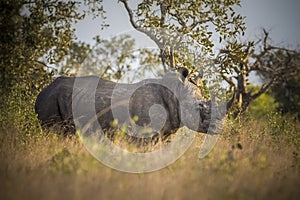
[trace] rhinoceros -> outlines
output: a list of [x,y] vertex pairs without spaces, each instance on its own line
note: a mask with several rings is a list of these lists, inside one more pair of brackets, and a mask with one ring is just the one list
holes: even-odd
[[[170,72],[165,74],[162,78],[154,79],[146,79],[136,83],[130,84],[118,83],[100,78],[96,76],[76,77],[59,77],[55,80],[39,94],[36,100],[35,109],[43,128],[60,127],[67,128],[67,132],[74,133],[79,126],[75,126],[75,121],[79,122],[85,125],[92,117],[97,116],[97,121],[102,130],[109,130],[116,124],[120,126],[126,124],[129,126],[133,123],[139,127],[150,127],[153,133],[168,136],[177,131],[180,127],[185,126],[192,130],[199,132],[207,133],[211,121],[212,105],[212,101],[204,99],[194,80],[190,79],[188,70],[184,68],[180,68],[177,72]],[[213,115],[217,120],[221,120],[225,115]],[[233,98],[227,104],[227,109],[232,105]]]

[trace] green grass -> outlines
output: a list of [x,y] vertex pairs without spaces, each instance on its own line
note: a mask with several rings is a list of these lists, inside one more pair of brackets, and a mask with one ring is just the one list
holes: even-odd
[[192,145],[182,157],[170,166],[156,172],[141,174],[133,174],[123,173],[109,168],[100,163],[90,155],[76,137],[65,138],[49,133],[42,133],[33,135],[20,133],[12,128],[0,131],[0,193],[1,199],[129,199],[300,199],[300,161],[299,122],[270,115],[266,120],[259,120],[248,118],[238,122],[228,121],[221,136],[212,152],[204,159],[198,160],[199,148],[203,138],[203,134],[198,134]]

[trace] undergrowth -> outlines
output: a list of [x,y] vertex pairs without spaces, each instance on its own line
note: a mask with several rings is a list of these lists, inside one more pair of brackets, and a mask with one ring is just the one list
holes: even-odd
[[59,198],[74,199],[157,199],[193,199],[197,198],[204,199],[298,199],[300,195],[298,188],[300,181],[299,121],[287,116],[283,117],[275,113],[271,113],[262,119],[246,116],[238,120],[227,120],[222,134],[212,152],[203,159],[198,159],[198,152],[204,137],[202,133],[197,134],[193,144],[183,156],[174,163],[163,169],[155,172],[142,174],[127,174],[112,169],[102,164],[88,153],[77,136],[64,137],[56,134],[43,132],[37,127],[34,132],[23,132],[14,128],[2,129],[0,133],[0,195],[5,199],[55,199]]

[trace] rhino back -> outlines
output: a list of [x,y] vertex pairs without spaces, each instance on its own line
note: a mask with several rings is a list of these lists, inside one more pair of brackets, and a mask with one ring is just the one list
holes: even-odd
[[[48,126],[52,126],[56,124],[56,123],[60,123],[67,120],[73,121],[72,110],[72,99],[73,91],[81,91],[87,86],[83,84],[78,88],[74,88],[75,77],[58,77],[38,95],[36,100],[35,107],[36,113],[38,114],[38,118],[42,121],[42,125]],[[81,77],[78,79],[84,79],[83,83],[89,84],[91,78],[98,78],[96,77]]]

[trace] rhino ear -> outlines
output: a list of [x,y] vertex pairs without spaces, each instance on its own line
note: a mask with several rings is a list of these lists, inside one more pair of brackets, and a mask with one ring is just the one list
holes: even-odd
[[188,69],[187,69],[183,67],[179,67],[178,70],[177,70],[180,75],[180,77],[178,78],[180,78],[183,83],[184,81],[189,74],[189,73]]

